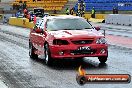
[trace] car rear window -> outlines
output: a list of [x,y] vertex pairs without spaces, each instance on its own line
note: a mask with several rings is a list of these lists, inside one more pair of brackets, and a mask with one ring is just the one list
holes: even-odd
[[90,29],[93,27],[84,19],[80,18],[70,19],[71,18],[65,19],[60,19],[56,18],[58,19],[54,18],[56,19],[52,19],[47,22],[47,29],[52,30],[81,30],[86,29]]

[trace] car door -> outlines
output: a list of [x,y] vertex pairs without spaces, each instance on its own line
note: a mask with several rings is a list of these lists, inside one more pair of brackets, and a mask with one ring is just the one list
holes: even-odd
[[[41,51],[42,55],[44,52],[43,53],[44,50],[44,44],[46,35],[43,33],[38,33],[37,36],[37,40],[38,50]],[[42,20],[39,26],[39,27],[44,33],[44,30],[46,19],[45,19],[43,20]]]
[[38,21],[40,22],[36,23],[35,27],[32,29],[34,30],[30,30],[32,31],[31,34],[31,40],[33,45],[37,50],[38,48],[38,33],[36,33],[36,30],[40,28],[40,25],[42,21]]

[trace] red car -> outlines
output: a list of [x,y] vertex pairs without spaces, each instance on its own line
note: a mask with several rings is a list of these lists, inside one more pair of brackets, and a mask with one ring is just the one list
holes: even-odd
[[108,46],[103,34],[96,30],[98,29],[94,27],[82,17],[67,15],[61,15],[59,16],[50,16],[42,18],[42,20],[37,23],[33,29],[31,29],[29,43],[29,54],[31,58],[37,58],[39,54],[40,55],[44,58],[47,65],[51,65],[54,60],[57,59],[64,59],[68,58],[75,59],[80,59],[80,60],[84,57],[98,57],[98,58],[101,63],[105,63],[107,61],[108,53]]

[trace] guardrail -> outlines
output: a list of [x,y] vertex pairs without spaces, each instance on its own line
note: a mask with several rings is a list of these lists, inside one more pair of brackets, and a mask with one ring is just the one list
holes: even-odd
[[110,14],[106,16],[105,21],[107,24],[114,24],[119,25],[132,26],[132,15],[118,14]]

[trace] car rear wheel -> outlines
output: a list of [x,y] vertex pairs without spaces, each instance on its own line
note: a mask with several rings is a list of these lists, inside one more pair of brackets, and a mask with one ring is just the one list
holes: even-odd
[[49,66],[51,66],[53,63],[53,59],[51,57],[51,53],[49,47],[48,43],[47,45],[46,43],[44,47],[45,47],[44,51],[45,49],[45,63]]
[[103,57],[98,57],[98,58],[100,62],[101,63],[105,63],[107,60],[107,56],[101,56]]
[[38,59],[38,55],[34,53],[35,47],[31,44],[33,43],[29,42],[29,54],[30,58],[36,59],[37,57]]

